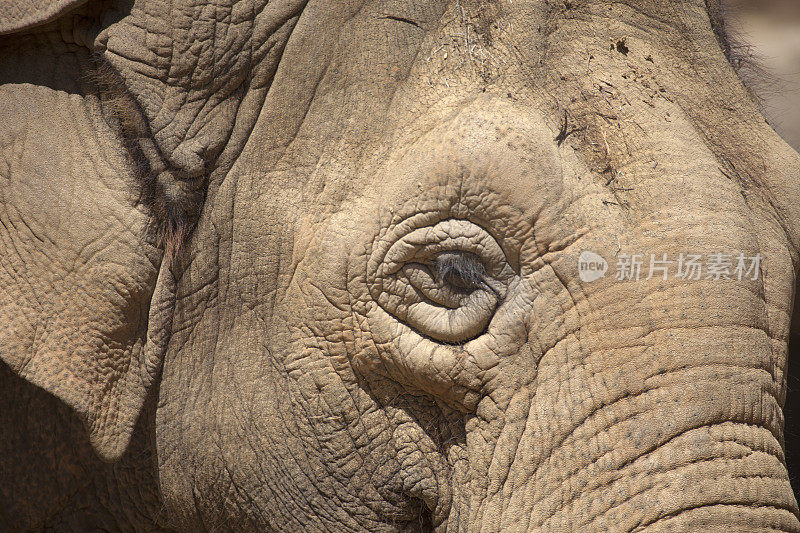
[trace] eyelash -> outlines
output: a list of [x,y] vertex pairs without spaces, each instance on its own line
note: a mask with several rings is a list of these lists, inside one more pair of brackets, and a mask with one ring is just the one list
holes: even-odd
[[[448,283],[458,288],[470,289],[474,290],[485,284],[486,269],[480,260],[471,253],[448,252],[444,252],[439,254],[434,258],[433,267],[438,279]],[[454,282],[453,277],[465,282],[464,287]]]

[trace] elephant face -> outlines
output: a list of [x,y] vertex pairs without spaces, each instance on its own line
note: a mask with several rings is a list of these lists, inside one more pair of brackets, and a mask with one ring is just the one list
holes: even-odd
[[[124,451],[146,396],[156,397],[153,428],[161,498],[173,527],[291,531],[614,531],[728,528],[800,530],[782,451],[786,366],[798,246],[800,157],[769,128],[727,59],[722,23],[713,2],[392,2],[244,2],[223,6],[136,0],[132,5],[64,6],[80,14],[54,20],[42,10],[21,13],[3,52],[26,69],[4,72],[11,116],[28,120],[27,131],[8,130],[3,146],[4,282],[19,299],[0,315],[17,326],[0,338],[1,354],[14,371],[66,401],[86,422],[96,451],[112,461]],[[56,209],[41,208],[38,194],[67,190]],[[40,300],[55,293],[64,304],[56,309]]]

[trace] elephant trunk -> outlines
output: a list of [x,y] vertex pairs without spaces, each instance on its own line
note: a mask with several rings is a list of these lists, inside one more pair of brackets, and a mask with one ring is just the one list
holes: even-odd
[[784,356],[761,328],[716,325],[652,330],[635,341],[622,330],[592,343],[588,334],[565,339],[541,358],[535,388],[515,392],[506,403],[485,399],[466,426],[466,444],[454,470],[453,511],[444,531],[693,531],[726,524],[741,530],[799,531],[798,508],[789,483],[782,448],[782,364]]

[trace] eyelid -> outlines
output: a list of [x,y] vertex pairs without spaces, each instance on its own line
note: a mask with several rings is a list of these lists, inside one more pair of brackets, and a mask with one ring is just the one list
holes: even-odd
[[381,273],[388,275],[394,274],[406,263],[413,262],[430,263],[436,254],[451,251],[459,251],[471,253],[480,259],[489,276],[500,276],[503,268],[507,263],[504,253],[496,240],[483,229],[470,221],[458,219],[448,219],[435,225],[416,229],[390,246],[383,260],[386,269]]
[[[509,285],[516,274],[509,264],[500,245],[485,229],[472,222],[462,219],[447,219],[432,225],[414,228],[406,227],[377,243],[371,254],[367,268],[367,279],[372,299],[387,313],[423,335],[442,343],[460,343],[481,335],[493,317],[495,311],[504,299]],[[437,256],[447,252],[473,255],[486,271],[481,286],[471,291],[460,291],[436,278],[433,265]]]
[[451,309],[455,309],[464,304],[464,294],[456,294],[451,291],[444,290],[437,282],[434,275],[427,266],[417,263],[411,263],[402,267],[402,273],[413,287],[434,304]]

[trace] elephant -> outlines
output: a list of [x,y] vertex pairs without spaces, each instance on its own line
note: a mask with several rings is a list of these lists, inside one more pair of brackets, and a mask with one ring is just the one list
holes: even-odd
[[800,246],[800,156],[771,129],[745,81],[718,0],[216,0],[7,0],[0,5],[0,427],[0,522],[4,530],[492,532],[543,531],[800,531],[784,450],[784,404],[792,319]]

